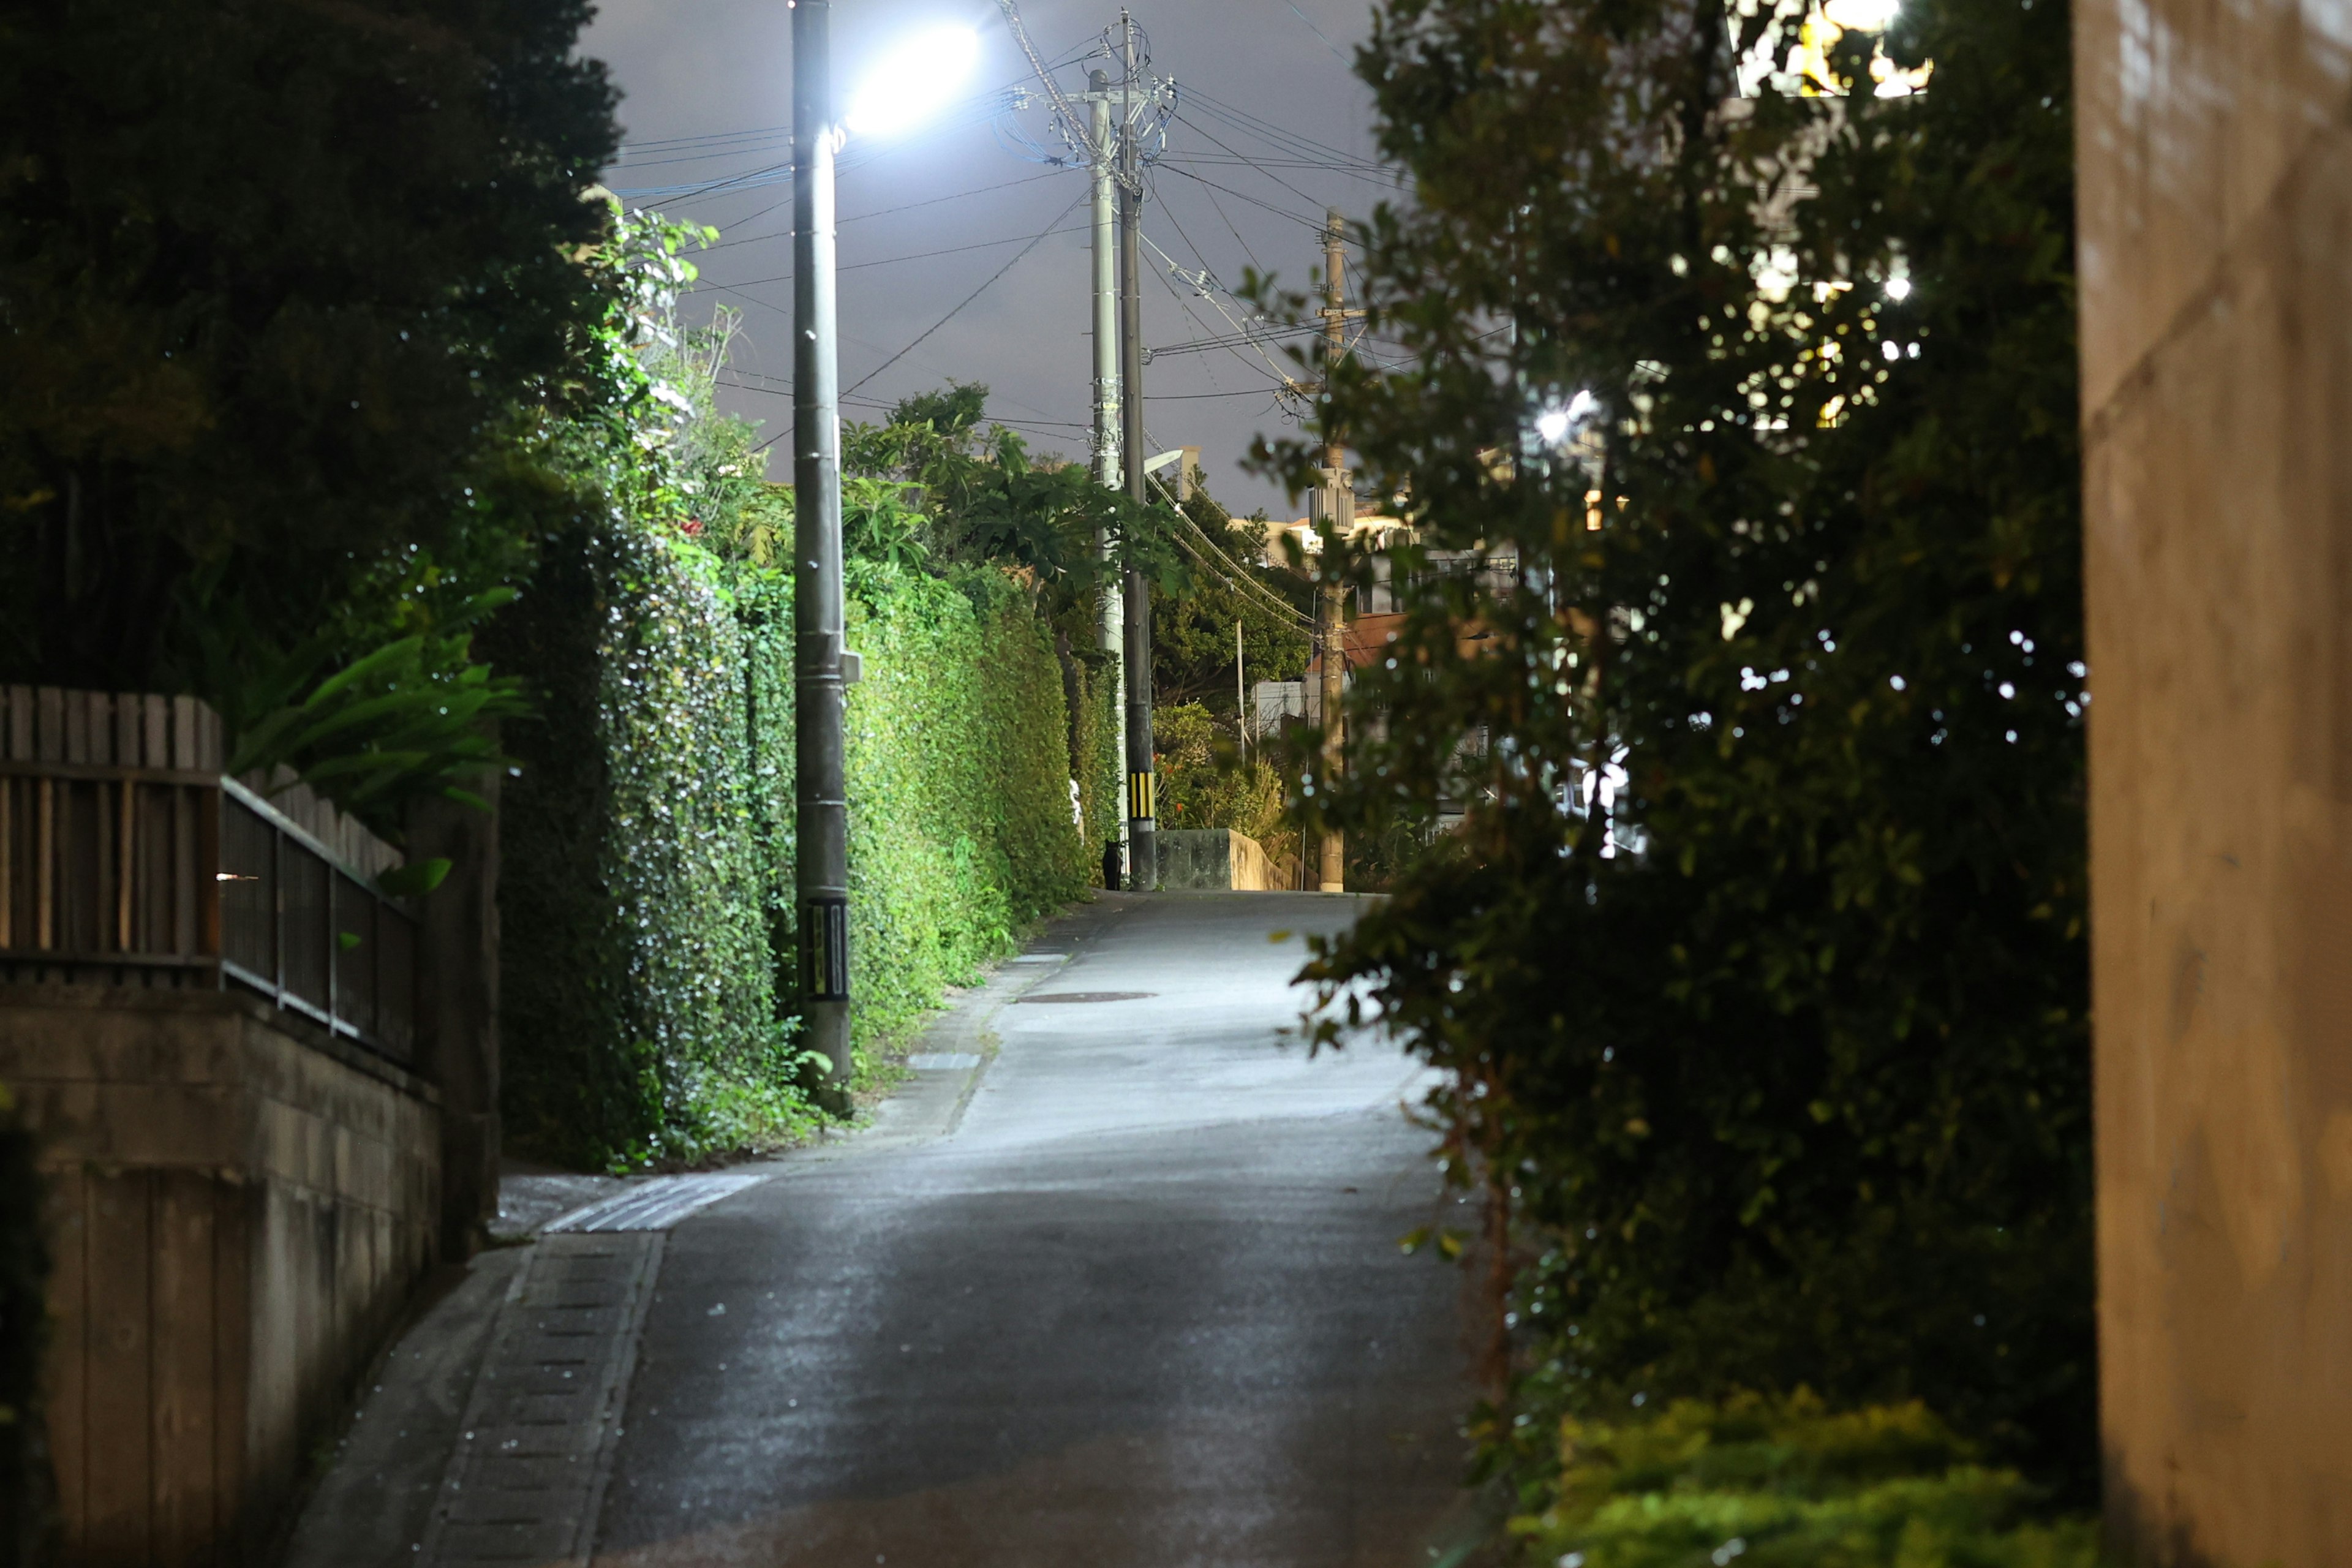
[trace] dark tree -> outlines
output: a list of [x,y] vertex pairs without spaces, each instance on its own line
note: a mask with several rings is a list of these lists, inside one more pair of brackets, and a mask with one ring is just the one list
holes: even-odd
[[[1389,722],[1354,732],[1349,778],[1300,803],[1364,834],[1450,797],[1468,816],[1319,967],[1327,983],[1362,982],[1447,1077],[1453,1169],[1478,1173],[1493,1204],[1499,1455],[1558,1475],[1556,1414],[1804,1384],[1839,1402],[1925,1398],[1974,1438],[2084,1498],[2094,1490],[2083,727],[2068,37],[2064,6],[2025,0],[1908,0],[1882,40],[1770,0],[1388,0],[1360,65],[1379,97],[1383,147],[1412,174],[1416,203],[1373,224],[1365,265],[1374,328],[1414,351],[1407,371],[1341,367],[1332,412],[1383,488],[1408,489],[1424,543],[1496,558],[1487,579],[1423,574],[1394,658],[1360,673],[1356,697]],[[1933,60],[1924,93],[1890,92]]]
[[604,233],[608,209],[583,196],[615,145],[614,93],[601,65],[572,58],[585,0],[60,0],[0,9],[0,666],[19,678],[130,689],[170,680],[194,622],[233,597],[247,620],[286,644],[312,634],[357,580],[465,531],[526,410],[554,399],[605,301],[577,254]]

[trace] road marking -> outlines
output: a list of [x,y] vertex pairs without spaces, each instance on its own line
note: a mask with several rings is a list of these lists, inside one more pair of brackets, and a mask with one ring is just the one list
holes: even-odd
[[623,1235],[570,1235],[541,1239],[500,1311],[493,1340],[467,1404],[461,1441],[445,1473],[441,1496],[417,1554],[425,1568],[485,1568],[493,1563],[568,1564],[586,1568],[640,1337],[666,1238],[656,1232]]
[[969,1052],[927,1052],[910,1054],[906,1059],[907,1067],[918,1071],[935,1070],[964,1070],[978,1067],[982,1059],[980,1054]]
[[765,1175],[697,1174],[652,1179],[560,1217],[542,1227],[542,1234],[664,1231],[701,1208],[767,1179]]
[[1024,995],[1016,999],[1015,1005],[1071,1004],[1089,1004],[1110,1003],[1150,998],[1158,994],[1144,992],[1069,992]]

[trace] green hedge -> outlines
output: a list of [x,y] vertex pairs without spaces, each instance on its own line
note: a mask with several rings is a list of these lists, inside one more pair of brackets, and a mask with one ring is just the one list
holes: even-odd
[[512,727],[508,744],[521,766],[504,792],[501,833],[502,1055],[509,1136],[519,1146],[567,1161],[598,1164],[677,1159],[791,1136],[810,1115],[791,1082],[791,1054],[773,983],[748,730],[746,635],[714,560],[684,541],[624,528],[585,530],[551,542],[534,582],[496,635],[499,665],[529,674],[541,700],[540,719]]
[[1536,1548],[1536,1560],[1583,1568],[1681,1568],[1704,1563],[1754,1568],[2095,1568],[2095,1521],[2045,1515],[2045,1498],[2011,1470],[1983,1467],[1973,1449],[1917,1403],[1830,1415],[1817,1399],[1801,1392],[1780,1401],[1742,1395],[1718,1404],[1683,1400],[1648,1420],[1562,1423],[1557,1483],[1536,1510],[1512,1520],[1511,1529]]
[[[521,768],[504,794],[501,895],[506,1115],[515,1146],[574,1164],[641,1164],[788,1142],[813,1123],[793,1044],[794,997],[792,622],[790,582],[774,570],[726,563],[669,531],[616,527],[586,530],[550,546],[537,578],[497,633],[499,665],[532,677],[543,712],[509,740]],[[1071,735],[1063,670],[1048,627],[1015,581],[991,568],[949,579],[861,562],[851,584],[850,641],[866,658],[848,710],[856,1042],[866,1050],[908,1027],[1032,923],[1087,887],[1094,858],[1070,820]]]

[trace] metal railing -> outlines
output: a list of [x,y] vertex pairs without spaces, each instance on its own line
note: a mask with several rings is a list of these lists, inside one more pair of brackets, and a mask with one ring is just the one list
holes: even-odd
[[0,980],[212,989],[237,985],[399,1063],[414,1059],[415,925],[410,910],[373,886],[372,875],[397,863],[397,854],[297,787],[275,803],[247,783],[223,776],[219,720],[194,700],[13,686],[0,689]]

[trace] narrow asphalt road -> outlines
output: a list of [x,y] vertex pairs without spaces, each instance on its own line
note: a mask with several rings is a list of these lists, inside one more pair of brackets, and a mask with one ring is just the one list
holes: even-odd
[[1414,1065],[1383,1044],[1314,1057],[1281,1034],[1303,1001],[1288,985],[1307,933],[1353,918],[1355,900],[1276,893],[1109,899],[1039,944],[1070,953],[994,1016],[999,1048],[951,1131],[927,1139],[854,1141],[837,1158],[788,1163],[773,1179],[701,1212],[672,1232],[637,1362],[593,1560],[607,1568],[888,1564],[906,1568],[1310,1568],[1426,1564],[1461,1508],[1463,1366],[1460,1284],[1453,1270],[1398,1252],[1397,1237],[1435,1217],[1441,1201],[1423,1132],[1400,1109],[1418,1089]]

